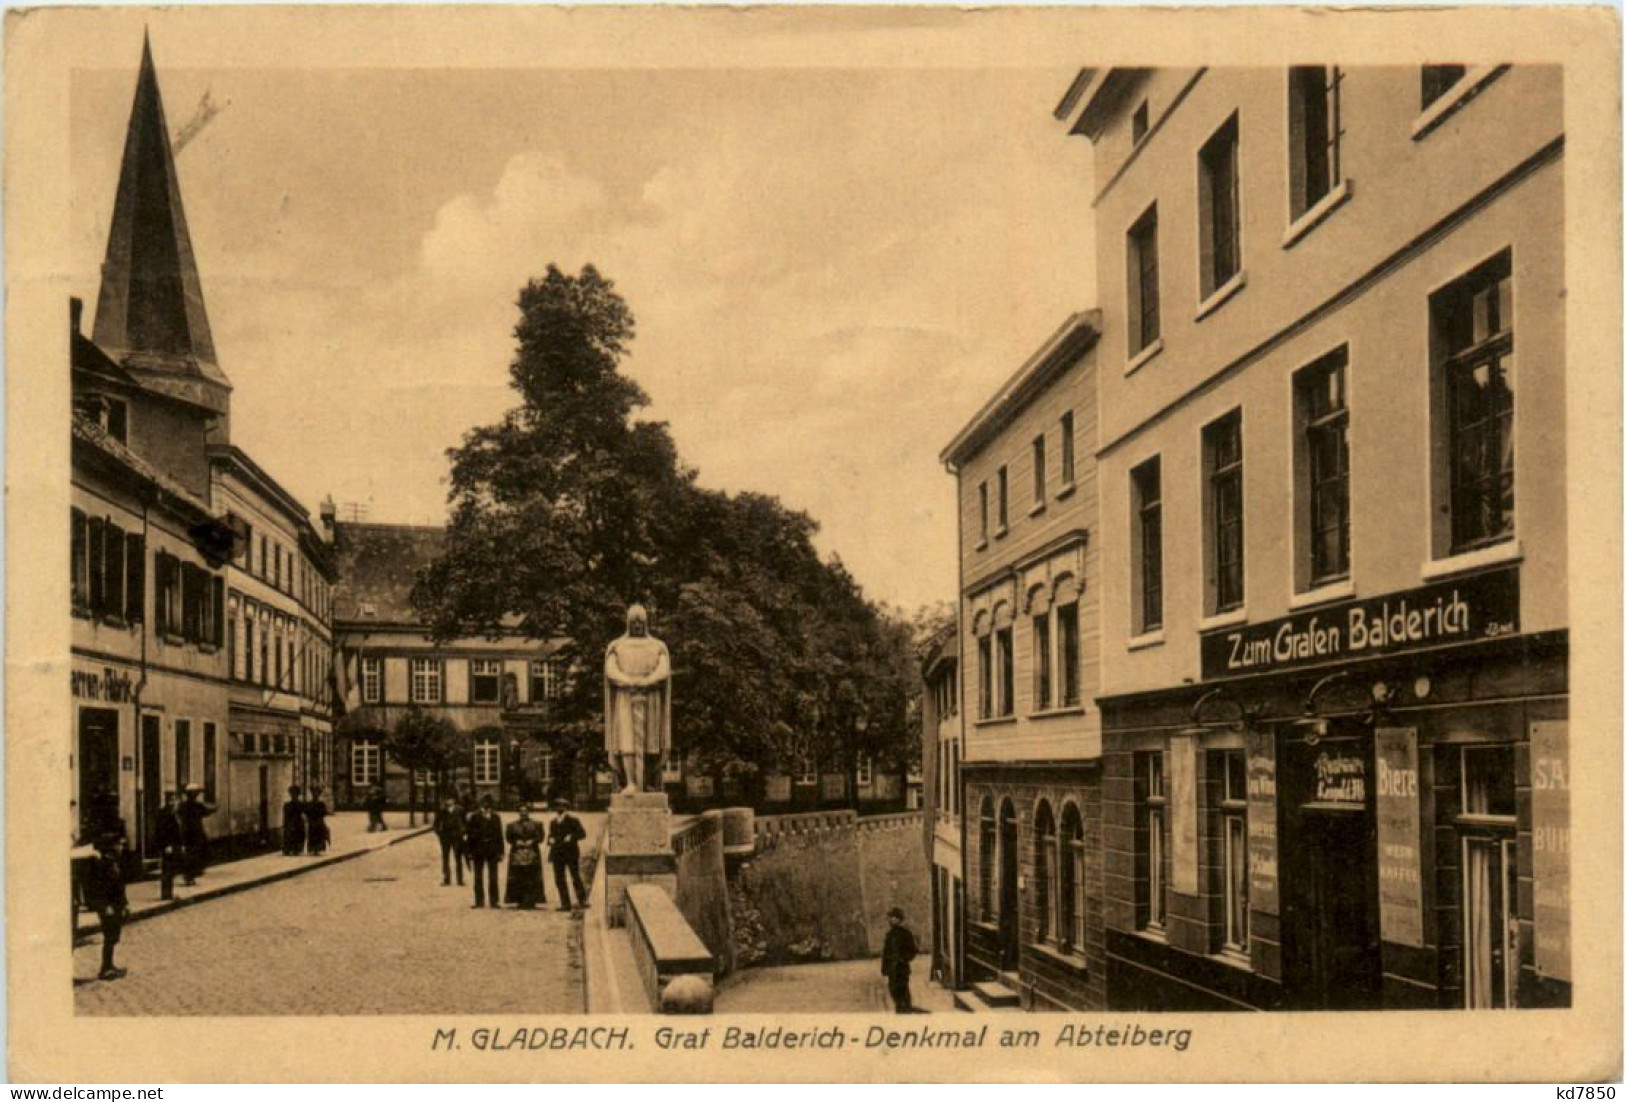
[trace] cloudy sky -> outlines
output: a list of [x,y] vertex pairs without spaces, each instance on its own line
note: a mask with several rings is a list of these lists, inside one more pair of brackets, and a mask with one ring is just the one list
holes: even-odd
[[[234,383],[233,438],[313,510],[324,496],[368,505],[370,519],[433,523],[445,519],[446,448],[512,403],[506,384],[517,288],[551,262],[573,270],[589,260],[615,281],[636,314],[639,334],[626,368],[652,396],[649,416],[669,421],[684,458],[710,487],[771,493],[822,522],[821,547],[842,557],[872,596],[907,606],[952,597],[956,581],[952,482],[936,458],[949,437],[1066,316],[1093,301],[1089,147],[1064,133],[1050,113],[1075,70],[1068,66],[777,68],[279,68],[201,65],[197,48],[167,67],[162,27],[154,26],[153,46],[172,132],[181,129],[206,92],[224,108],[179,155],[178,170],[221,364]],[[77,71],[71,86],[72,251],[78,291],[93,305],[139,53],[138,38],[100,67]]]

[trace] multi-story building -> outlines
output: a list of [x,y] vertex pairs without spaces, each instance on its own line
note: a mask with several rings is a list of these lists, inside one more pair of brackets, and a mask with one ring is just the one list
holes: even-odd
[[956,623],[945,634],[929,642],[922,657],[922,730],[925,789],[924,818],[925,842],[932,872],[932,971],[949,989],[959,988],[963,977],[964,865],[961,846],[963,829],[960,767],[963,731],[960,712],[959,633]]
[[558,697],[572,671],[561,656],[561,643],[532,640],[516,629],[494,640],[481,636],[437,642],[421,622],[410,597],[420,572],[438,557],[446,539],[444,527],[339,522],[330,503],[323,506],[322,525],[331,532],[338,581],[333,594],[333,627],[349,716],[335,739],[335,794],[341,806],[358,806],[373,786],[382,786],[391,806],[407,806],[415,794],[430,791],[438,778],[412,775],[386,754],[385,738],[408,709],[419,708],[451,721],[466,743],[466,752],[447,779],[454,788],[506,802],[566,795],[588,801],[597,794],[598,778],[584,755],[568,754],[550,720],[550,702]]
[[1056,115],[1093,144],[1101,311],[1099,454],[1106,943],[1109,1003],[1128,1008],[1557,1006],[1569,1002],[1562,72],[1554,66],[1083,70]]
[[112,217],[92,339],[82,335],[80,302],[72,302],[71,360],[73,401],[71,576],[73,626],[71,687],[77,728],[69,761],[74,772],[75,820],[82,840],[121,819],[137,854],[154,859],[156,814],[164,793],[198,782],[212,802],[221,799],[227,708],[223,564],[231,551],[231,533],[211,507],[208,446],[226,437],[231,386],[218,365],[204,309],[150,50],[142,57]]
[[225,513],[235,532],[238,551],[227,570],[226,623],[227,666],[231,682],[228,762],[231,799],[219,829],[243,845],[265,845],[280,837],[280,805],[289,786],[332,788],[332,643],[330,601],[334,577],[332,552],[302,505],[238,447],[211,447],[214,508]]
[[960,567],[959,638],[961,680],[963,869],[970,885],[964,923],[963,980],[982,985],[965,997],[1041,1007],[1099,1008],[1105,1005],[1105,961],[1098,886],[1101,874],[1101,719],[1092,699],[1099,684],[1099,607],[1095,441],[1099,315],[1092,312],[1073,315],[956,435],[941,457],[958,482]]

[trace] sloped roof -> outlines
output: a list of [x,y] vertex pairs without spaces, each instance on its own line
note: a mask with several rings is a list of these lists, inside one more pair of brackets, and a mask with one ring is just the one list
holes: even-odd
[[143,459],[113,437],[98,424],[76,410],[72,419],[72,432],[75,445],[98,455],[105,460],[109,460],[166,495],[175,503],[205,517],[212,519],[208,503]]
[[411,593],[420,573],[436,559],[444,546],[446,535],[444,527],[341,522],[334,525],[334,550],[338,582],[334,590],[334,621],[388,624],[414,624],[420,620],[411,602]]

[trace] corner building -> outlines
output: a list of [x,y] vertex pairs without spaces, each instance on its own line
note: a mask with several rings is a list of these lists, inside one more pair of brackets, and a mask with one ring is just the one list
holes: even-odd
[[1084,70],[1059,104],[1057,118],[1094,145],[1101,308],[1099,446],[1105,940],[1111,1005],[1138,1009],[1503,1007],[1569,1004],[1567,706],[1562,73],[1553,66]]
[[962,747],[959,796],[949,807],[960,812],[965,893],[961,944],[953,955],[960,980],[972,988],[959,999],[969,1009],[1015,1004],[1038,1009],[1097,1009],[1105,1006],[1105,965],[1101,908],[1101,725],[1093,697],[1099,678],[1097,549],[1091,534],[1098,518],[1095,467],[1095,376],[1101,323],[1097,313],[1075,313],[954,438],[941,457],[958,482],[960,566],[959,631],[961,740],[946,740],[949,756]]

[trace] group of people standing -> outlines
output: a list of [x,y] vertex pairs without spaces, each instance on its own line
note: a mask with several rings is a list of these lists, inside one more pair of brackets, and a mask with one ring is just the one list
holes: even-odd
[[[579,870],[580,843],[587,836],[584,826],[570,811],[570,801],[560,798],[553,802],[554,817],[545,827],[533,817],[534,807],[521,802],[514,821],[504,826],[490,796],[482,797],[476,805],[449,795],[435,813],[434,829],[441,845],[443,887],[451,884],[454,871],[457,885],[463,885],[465,863],[473,877],[474,908],[510,906],[525,910],[547,905],[542,849],[547,847],[547,861],[552,865],[560,912],[572,910],[571,887],[575,895],[575,907],[585,908],[587,892]],[[505,856],[509,865],[505,898],[498,892],[498,867]]]
[[282,842],[284,855],[297,856],[301,854],[318,855],[324,854],[331,840],[331,832],[327,824],[328,808],[322,797],[322,787],[316,786],[311,787],[309,799],[302,799],[302,786],[294,785],[288,788],[289,799],[284,803],[282,811]]

